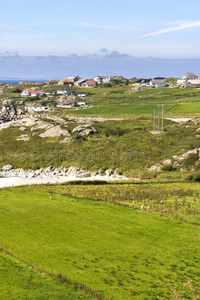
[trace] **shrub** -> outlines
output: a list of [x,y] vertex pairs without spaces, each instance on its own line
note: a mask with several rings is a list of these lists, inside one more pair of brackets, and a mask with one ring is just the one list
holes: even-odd
[[185,160],[183,163],[183,167],[184,165],[185,167],[194,165],[195,163],[199,158],[200,157],[196,154],[190,154]]

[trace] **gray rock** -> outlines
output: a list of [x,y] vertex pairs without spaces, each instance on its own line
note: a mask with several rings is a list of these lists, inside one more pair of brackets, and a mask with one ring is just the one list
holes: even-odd
[[98,173],[100,176],[105,176],[106,174],[105,170],[99,170]]
[[109,169],[105,171],[106,176],[110,176],[114,174],[114,170],[113,169]]
[[151,171],[160,171],[162,167],[162,164],[158,163],[156,164],[151,166],[148,170]]
[[81,173],[75,176],[78,178],[86,178],[91,177],[91,173],[89,172],[84,172],[86,173]]
[[69,143],[73,141],[73,138],[71,137],[67,138],[65,138],[65,139],[59,142],[60,143]]
[[19,128],[19,130],[24,131],[28,130],[27,129],[27,128],[22,126],[22,127]]
[[12,170],[13,169],[12,165],[7,164],[9,165],[4,165],[2,168],[3,171],[8,172]]

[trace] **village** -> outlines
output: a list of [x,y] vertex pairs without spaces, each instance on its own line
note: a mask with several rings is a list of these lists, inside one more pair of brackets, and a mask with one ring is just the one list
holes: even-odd
[[[21,93],[21,97],[36,97],[45,96],[49,97],[56,96],[60,96],[57,102],[57,107],[62,108],[87,108],[88,106],[85,100],[89,94],[89,93],[85,91],[81,91],[81,88],[93,88],[108,87],[112,87],[121,86],[119,84],[132,85],[134,90],[140,87],[148,87],[152,88],[171,87],[183,87],[181,88],[193,87],[197,88],[200,87],[200,75],[198,76],[191,72],[188,72],[183,75],[182,79],[176,79],[174,78],[173,82],[168,82],[168,79],[165,77],[143,78],[138,79],[134,77],[130,80],[126,79],[121,76],[96,76],[92,79],[82,79],[78,76],[72,77],[67,77],[64,79],[58,81],[52,80],[45,82],[45,86],[47,89],[45,91],[39,88],[35,87],[36,82],[19,82],[19,84],[28,85],[30,86],[32,84],[34,86],[23,90]],[[40,105],[32,107],[33,112],[40,112],[45,111],[49,109],[49,107],[44,105]],[[80,88],[80,91],[75,92],[70,89],[71,87]],[[54,88],[58,85],[58,89]],[[62,85],[65,88],[61,88]],[[54,89],[51,89],[52,86]]]

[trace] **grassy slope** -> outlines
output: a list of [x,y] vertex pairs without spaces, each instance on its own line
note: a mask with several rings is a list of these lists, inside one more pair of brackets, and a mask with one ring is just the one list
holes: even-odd
[[[200,125],[189,124],[190,126],[176,124],[170,121],[165,120],[164,127],[165,130],[161,136],[151,134],[154,121],[150,118],[136,118],[136,119],[120,121],[110,121],[94,124],[99,133],[87,138],[79,138],[73,134],[75,141],[69,144],[58,144],[62,138],[41,138],[36,135],[32,137],[32,133],[29,128],[26,132],[30,137],[30,142],[16,141],[21,132],[18,128],[13,127],[0,131],[0,166],[7,164],[12,164],[15,169],[21,167],[35,169],[51,165],[58,166],[62,165],[68,167],[72,165],[83,168],[96,171],[100,169],[117,168],[124,173],[133,174],[135,170],[147,168],[155,163],[171,157],[176,154],[181,154],[188,150],[200,147],[200,139],[195,136],[199,133],[195,132]],[[71,130],[77,125],[75,124],[69,124],[67,128]]]
[[74,289],[57,281],[45,276],[42,276],[31,270],[24,264],[16,261],[15,259],[11,258],[7,255],[0,253],[0,300],[25,299],[40,299],[45,300],[64,299],[73,300],[78,299],[82,300],[87,299],[95,299],[88,296],[74,291]]
[[[71,197],[53,193],[53,187],[32,187],[0,190],[1,210],[0,228],[1,226],[0,240],[3,245],[24,260],[43,267],[48,273],[53,269],[55,273],[62,273],[67,276],[105,294],[107,296],[114,296],[114,299],[128,299],[129,288],[133,287],[131,294],[133,299],[165,299],[169,297],[169,286],[180,291],[187,280],[192,280],[194,286],[198,285],[200,275],[198,265],[200,257],[199,240],[199,227],[120,207],[115,206],[108,203],[80,200]],[[189,292],[185,291],[184,297],[188,297]]]

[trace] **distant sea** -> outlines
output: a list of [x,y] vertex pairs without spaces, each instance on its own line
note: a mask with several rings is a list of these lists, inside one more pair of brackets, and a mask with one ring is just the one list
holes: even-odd
[[48,79],[16,79],[18,78],[14,79],[11,78],[5,79],[6,78],[2,79],[0,77],[0,83],[14,84],[19,84],[19,82],[31,82],[29,81],[38,82],[44,82],[50,80]]

